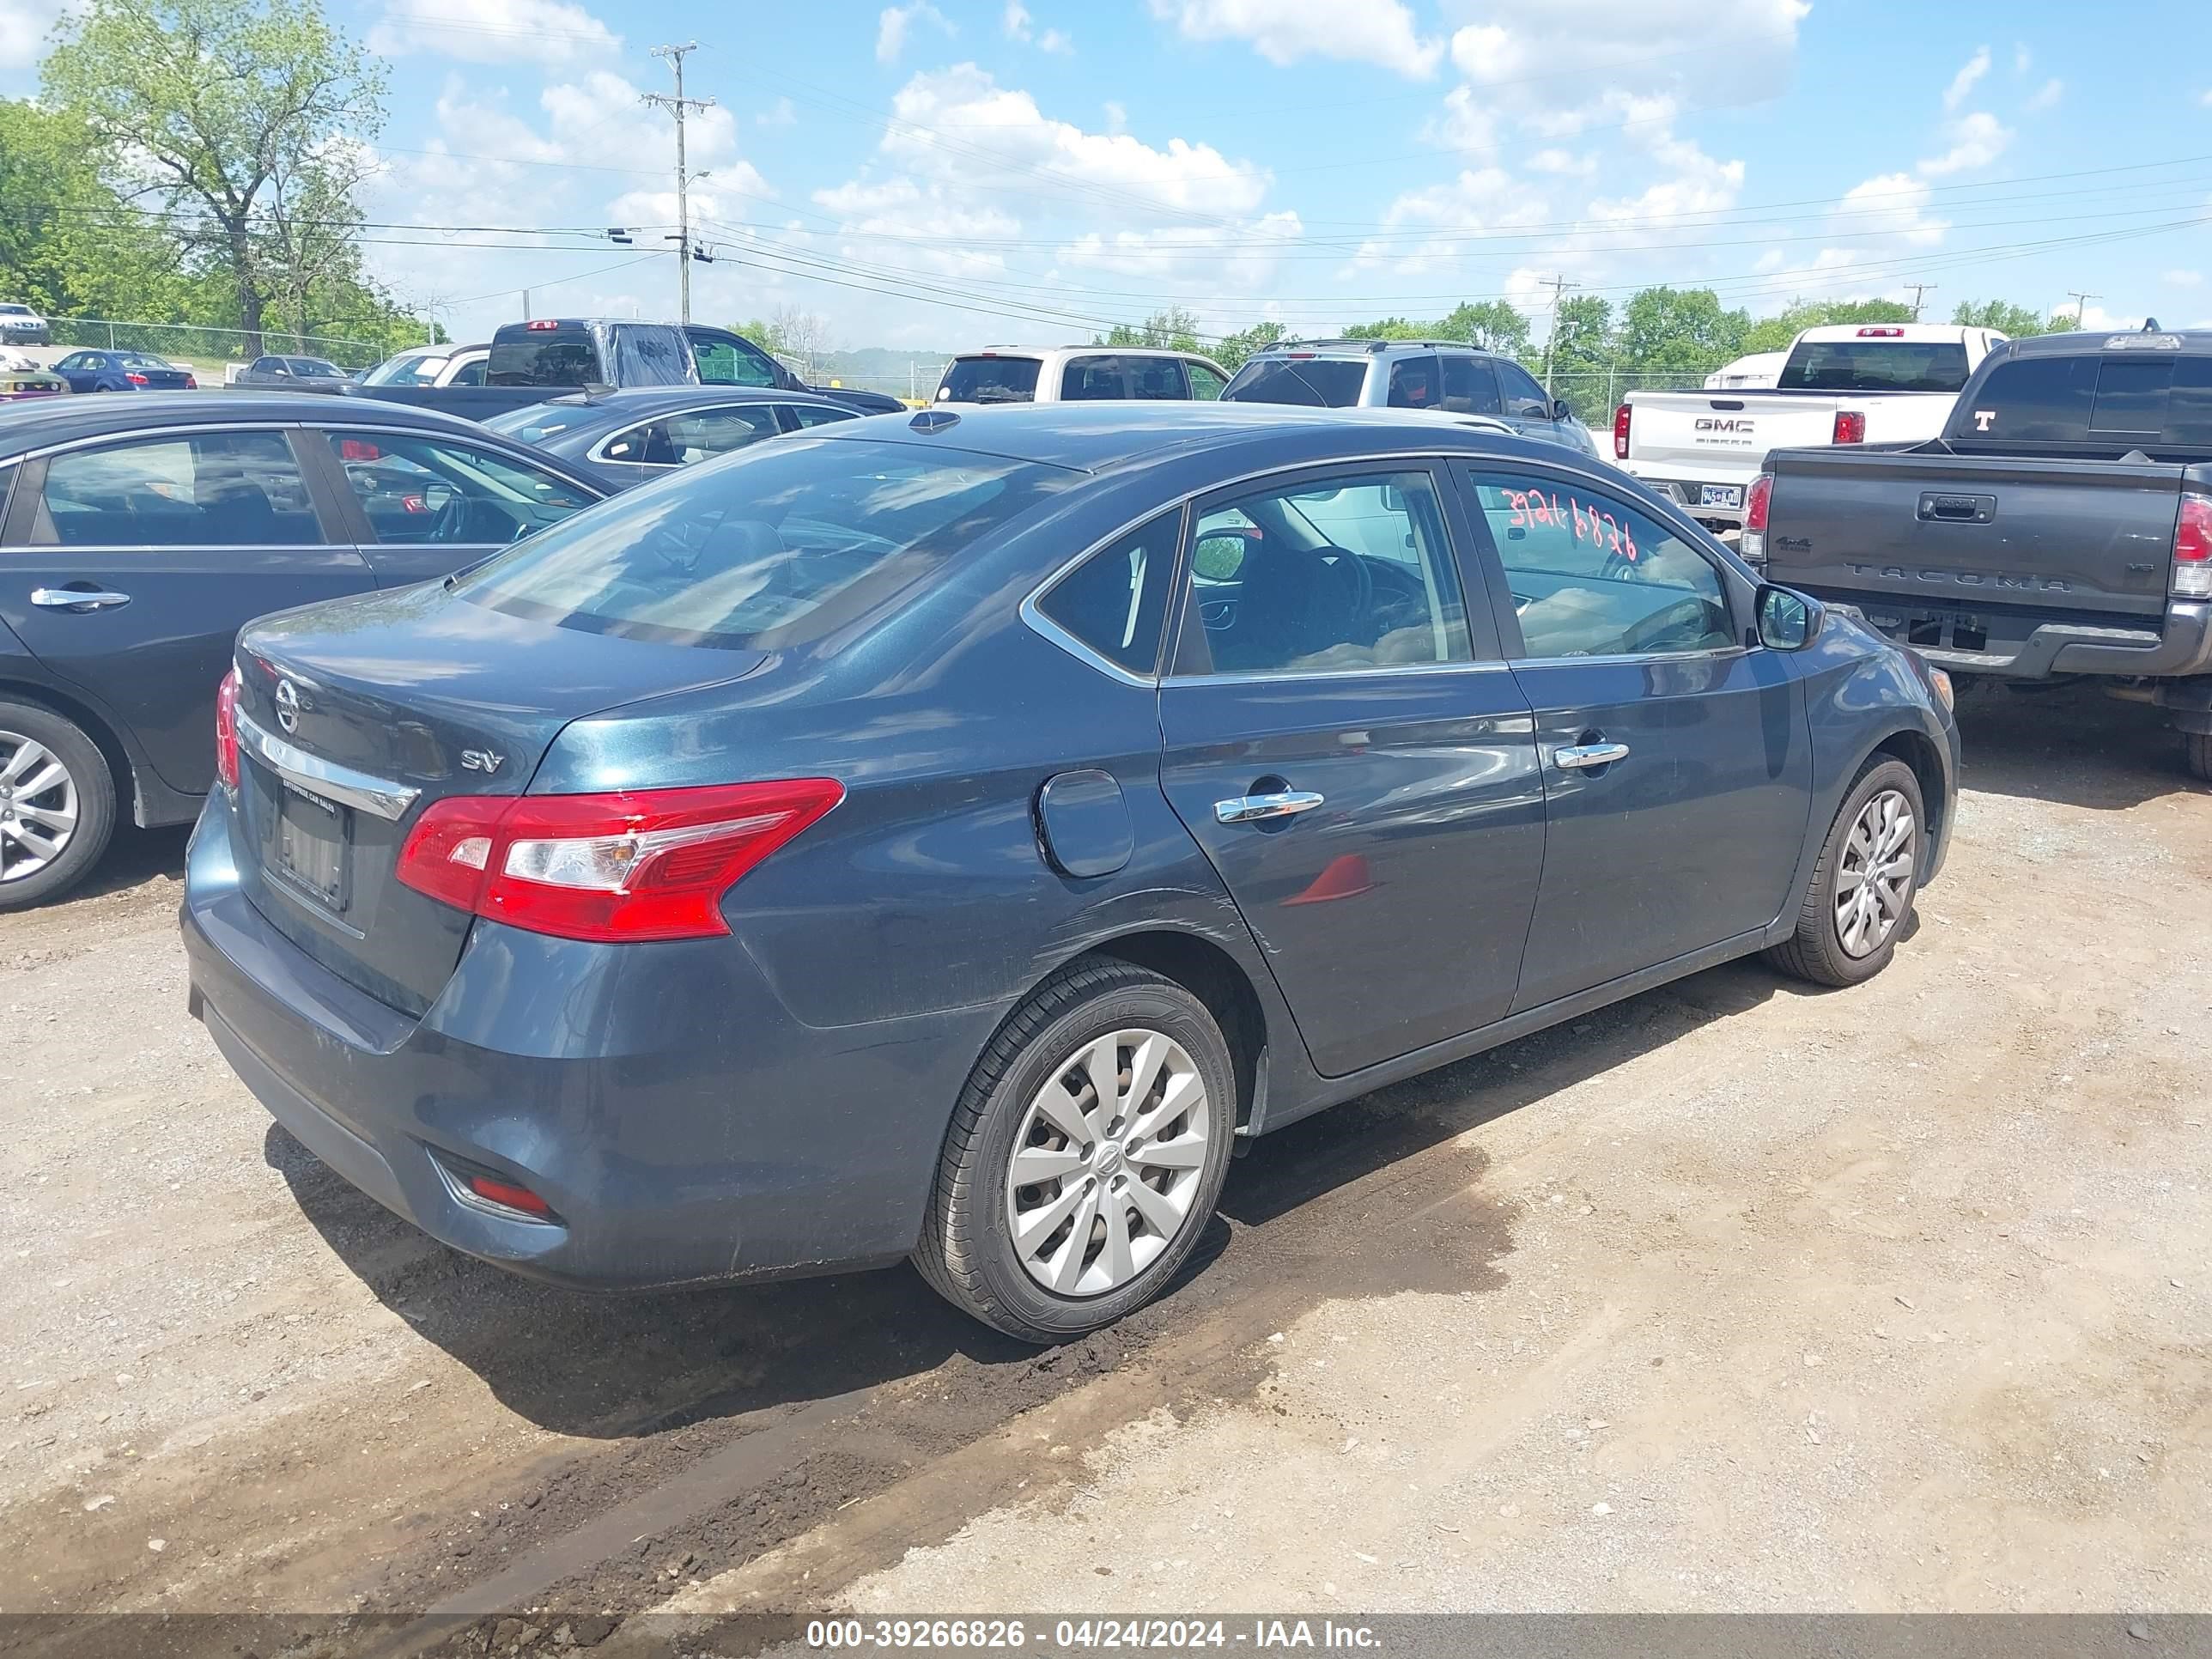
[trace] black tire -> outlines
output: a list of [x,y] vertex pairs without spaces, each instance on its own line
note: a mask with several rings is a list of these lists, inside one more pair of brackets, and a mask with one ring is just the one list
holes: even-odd
[[[1034,992],[1002,1024],[963,1090],[948,1130],[915,1262],[925,1279],[952,1304],[1000,1330],[1039,1345],[1064,1341],[1115,1322],[1157,1296],[1185,1263],[1213,1214],[1230,1160],[1237,1108],[1235,1071],[1226,1042],[1205,1006],[1180,985],[1130,963],[1093,957],[1071,965]],[[1119,1287],[1082,1297],[1056,1294],[1032,1279],[1018,1256],[1006,1209],[1009,1163],[1032,1100],[1084,1047],[1100,1036],[1133,1028],[1157,1030],[1171,1038],[1189,1056],[1206,1090],[1206,1154],[1185,1220],[1158,1255]]]
[[2185,763],[2191,775],[2200,781],[2212,781],[2212,733],[2183,733]]
[[[10,841],[0,860],[0,913],[21,909],[49,901],[76,884],[100,860],[113,832],[117,803],[114,781],[107,760],[96,743],[70,720],[40,705],[0,699],[0,732],[30,740],[47,750],[66,772],[76,791],[77,822],[68,842],[51,861],[21,877],[12,876],[18,844]],[[16,745],[0,738],[0,747],[13,756]],[[13,802],[0,798],[0,817],[5,814]],[[8,835],[4,823],[0,823],[0,837]]]
[[[1841,988],[1863,983],[1887,967],[1899,941],[1908,930],[1923,854],[1926,813],[1917,777],[1902,761],[1885,758],[1869,763],[1847,793],[1826,837],[1801,904],[1796,932],[1790,940],[1765,952],[1769,963],[1788,975],[1826,987]],[[1899,920],[1875,949],[1856,957],[1844,945],[1836,916],[1837,891],[1853,825],[1869,802],[1890,790],[1900,794],[1911,807],[1914,827],[1911,845],[1912,860]]]

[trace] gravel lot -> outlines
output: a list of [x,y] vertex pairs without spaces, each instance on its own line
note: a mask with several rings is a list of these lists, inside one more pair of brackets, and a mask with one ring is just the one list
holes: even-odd
[[904,1272],[684,1297],[596,1299],[529,1286],[433,1245],[327,1174],[266,1119],[187,1019],[173,916],[182,833],[131,836],[93,890],[52,909],[0,919],[0,999],[15,1083],[0,1172],[0,1610],[476,1608],[1115,1609],[2176,1609],[2211,1607],[2212,1221],[2203,1152],[2212,1107],[2212,792],[2188,781],[2148,712],[2073,694],[1968,699],[1969,786],[1949,869],[1890,974],[1856,993],[1812,995],[1744,963],[1712,972],[1297,1127],[1237,1164],[1200,1273],[1164,1304],[1083,1345],[1040,1356],[966,1324]]

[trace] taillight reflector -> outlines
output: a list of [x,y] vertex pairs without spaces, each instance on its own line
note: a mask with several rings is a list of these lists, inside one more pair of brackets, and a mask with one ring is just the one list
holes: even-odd
[[827,778],[629,793],[508,797],[452,796],[434,802],[420,815],[402,848],[396,873],[402,883],[445,903],[518,927],[565,938],[607,942],[663,940],[726,934],[720,900],[737,880],[836,806],[843,798],[842,785]]
[[216,705],[216,731],[218,775],[226,787],[234,791],[240,787],[240,776],[236,706],[239,686],[239,675],[234,665],[220,683]]
[[135,372],[127,372],[125,377],[128,383],[135,386],[144,387],[149,384],[149,379],[144,374]]
[[1623,403],[1616,408],[1613,419],[1613,447],[1616,459],[1624,460],[1628,459],[1632,410],[1629,404]]
[[466,1187],[475,1195],[489,1202],[538,1218],[550,1218],[552,1212],[546,1200],[526,1187],[482,1175],[471,1175],[466,1177]]
[[1745,518],[1739,550],[1747,562],[1764,562],[1764,549],[1771,497],[1774,482],[1773,474],[1761,473],[1749,485],[1745,500]]
[[1864,441],[1866,421],[1864,412],[1856,410],[1839,410],[1834,416],[1832,441],[1836,445],[1857,444]]
[[1905,331],[1901,326],[1863,326],[1856,331],[1858,338],[1903,338]]
[[2182,495],[2172,547],[2173,570],[2171,590],[2175,598],[2212,599],[2212,495],[2186,492]]
[[556,319],[536,319],[528,321],[526,325],[526,331],[540,331],[557,330],[561,325]]

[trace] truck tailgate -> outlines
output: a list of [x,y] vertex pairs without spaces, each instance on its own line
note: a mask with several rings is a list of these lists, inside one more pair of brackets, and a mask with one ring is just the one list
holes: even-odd
[[1902,605],[2025,609],[2069,617],[2156,619],[2166,611],[2172,553],[2184,468],[2170,463],[1959,456],[1935,443],[1907,451],[1798,450],[1769,458],[1775,481],[1769,506],[1765,562],[1771,580],[1850,600],[1892,595]]
[[1831,441],[1838,398],[1814,394],[1716,391],[1695,393],[1631,393],[1630,460],[1636,471],[1657,476],[1730,477],[1742,471],[1756,472],[1759,458],[1773,448],[1827,444]]

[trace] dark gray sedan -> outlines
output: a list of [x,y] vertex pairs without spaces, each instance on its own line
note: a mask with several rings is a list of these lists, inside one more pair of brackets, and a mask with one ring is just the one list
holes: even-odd
[[685,386],[572,393],[489,418],[483,423],[490,429],[548,452],[615,489],[629,487],[684,465],[717,458],[773,436],[856,418],[854,410],[818,397],[774,389]]
[[351,382],[350,374],[329,361],[315,357],[269,355],[253,360],[233,384],[244,388],[337,393]]
[[1241,404],[1091,403],[871,417],[762,445],[623,494],[450,580],[295,611],[246,628],[221,703],[221,774],[189,853],[183,915],[193,1012],[253,1094],[331,1169],[441,1240],[507,1267],[567,1283],[638,1287],[915,1261],[937,1290],[1003,1331],[1054,1341],[1112,1321],[1168,1287],[1200,1242],[1240,1139],[1698,969],[1755,952],[1816,983],[1855,985],[1887,965],[1950,836],[1958,745],[1943,678],[1847,617],[1759,579],[1680,510],[1563,446],[1399,416]]

